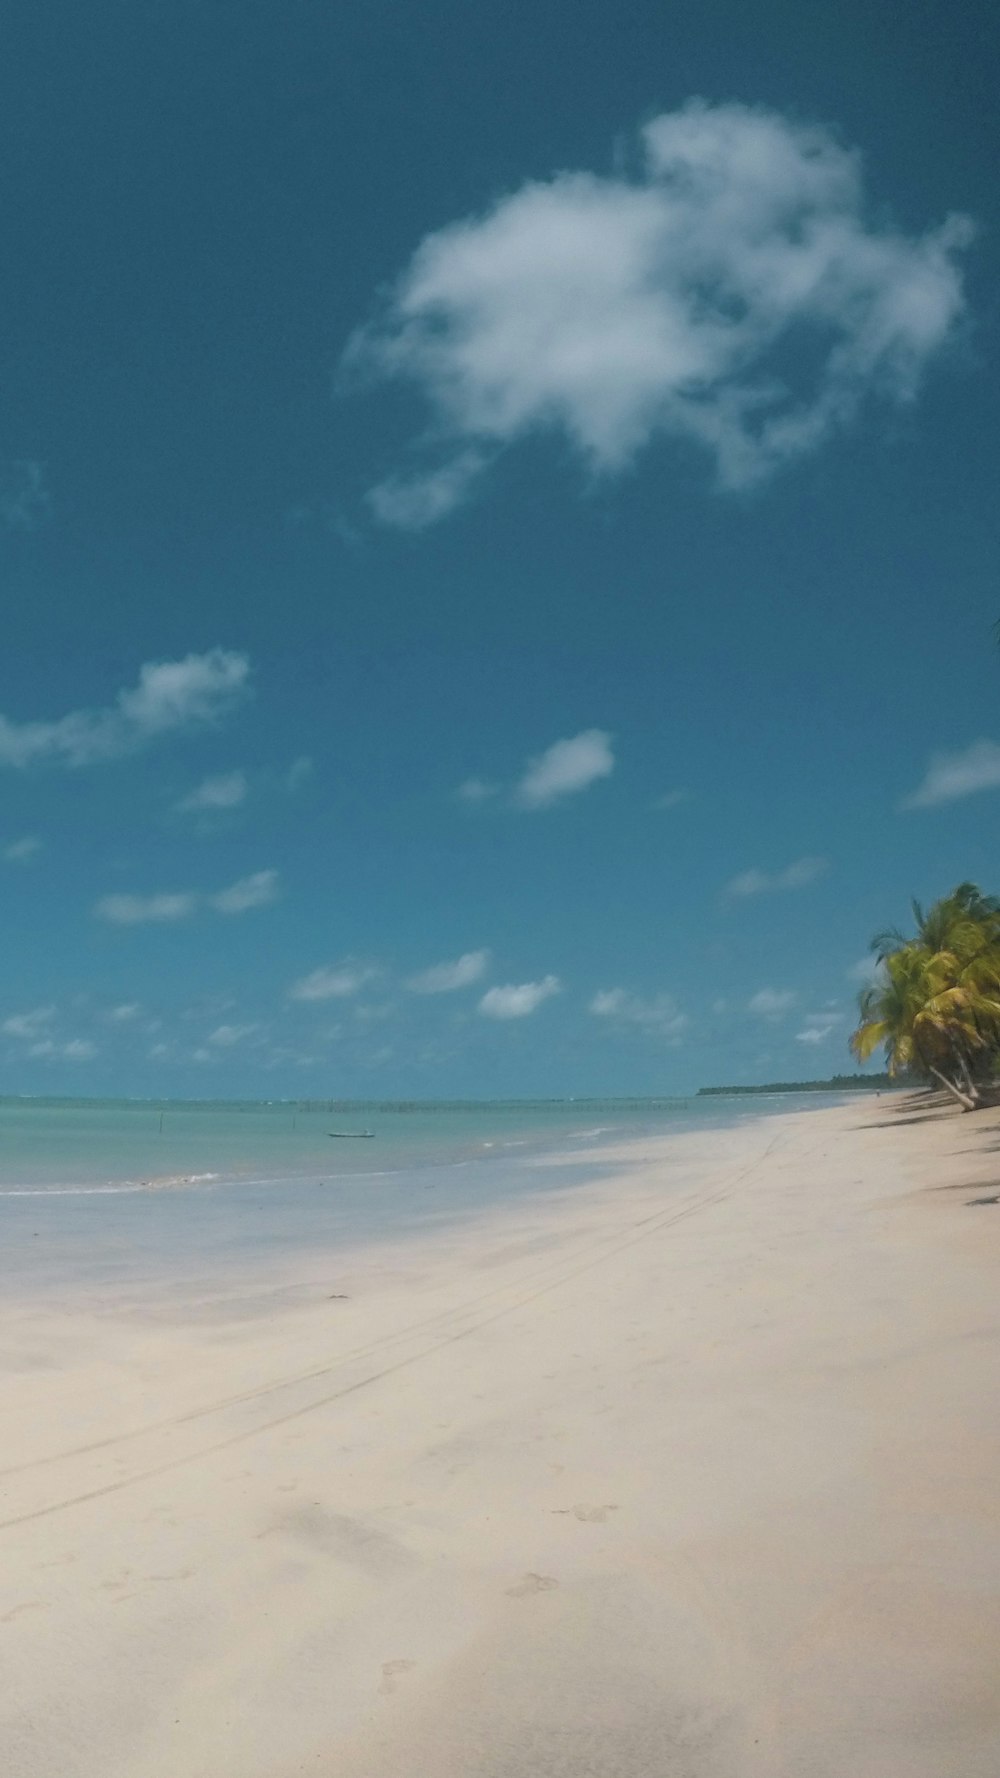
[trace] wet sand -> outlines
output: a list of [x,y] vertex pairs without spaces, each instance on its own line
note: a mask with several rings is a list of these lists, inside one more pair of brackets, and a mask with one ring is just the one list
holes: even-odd
[[884,1097],[601,1153],[607,1176],[395,1243],[282,1258],[273,1270],[137,1300],[106,1289],[27,1294],[8,1303],[0,1359],[4,1437],[0,1454],[0,1764],[24,1778],[667,1778],[993,1778],[1000,1769],[1000,1298],[1000,1113],[955,1116],[918,1101]]

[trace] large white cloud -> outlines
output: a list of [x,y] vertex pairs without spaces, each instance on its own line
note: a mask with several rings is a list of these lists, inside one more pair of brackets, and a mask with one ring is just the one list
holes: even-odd
[[414,529],[433,522],[462,502],[499,450],[531,432],[548,431],[569,439],[592,472],[620,472],[657,434],[687,440],[710,455],[723,487],[743,488],[814,448],[851,418],[869,393],[899,403],[914,397],[926,363],[950,336],[964,304],[956,258],[971,237],[971,224],[958,214],[923,234],[909,235],[869,216],[858,157],[827,131],[757,107],[694,101],[645,125],[636,172],[611,176],[568,171],[527,183],[488,210],[425,237],[378,316],[351,340],[344,360],[347,373],[417,385],[433,416],[414,469],[392,475],[370,493],[371,506],[381,521]]
[[925,777],[918,789],[904,800],[901,806],[905,809],[928,807],[950,802],[986,790],[1000,787],[1000,746],[989,740],[981,740],[970,745],[967,749],[949,753],[943,752],[933,755]]
[[0,715],[0,766],[24,768],[36,762],[49,761],[79,767],[130,754],[163,734],[216,724],[249,692],[250,664],[245,654],[216,648],[175,661],[145,663],[135,686],[120,691],[113,706],[75,711],[55,720],[16,722]]

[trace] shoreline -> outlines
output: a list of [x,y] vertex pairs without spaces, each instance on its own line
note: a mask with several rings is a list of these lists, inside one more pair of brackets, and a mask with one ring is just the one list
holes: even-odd
[[286,1778],[305,1769],[341,1778],[538,1778],[592,1770],[642,1778],[672,1763],[703,1778],[938,1778],[991,1778],[1000,1765],[1000,1714],[993,1674],[1000,1629],[1000,1436],[989,1423],[1000,1344],[994,1301],[1000,1210],[993,1203],[1000,1113],[961,1118],[893,1095],[572,1153],[600,1175],[404,1237],[280,1262],[158,1298],[16,1302],[1,1370],[8,1431],[0,1477],[5,1564],[0,1626],[8,1684],[0,1715],[0,1749],[21,1778]]

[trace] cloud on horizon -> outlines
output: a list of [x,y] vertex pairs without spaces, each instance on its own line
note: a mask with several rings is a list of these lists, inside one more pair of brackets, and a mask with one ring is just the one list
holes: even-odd
[[1000,787],[1000,745],[983,738],[962,751],[933,753],[925,778],[917,790],[903,800],[899,806],[904,810],[937,806],[983,791]]
[[822,857],[809,856],[795,861],[780,872],[770,873],[754,868],[737,875],[726,886],[725,894],[737,898],[769,893],[777,893],[795,890],[809,886],[827,873],[829,869],[829,861]]
[[425,237],[373,322],[355,332],[343,359],[347,380],[415,385],[427,403],[432,423],[418,440],[416,466],[371,488],[368,503],[379,522],[415,530],[437,522],[465,501],[499,452],[534,432],[568,439],[592,475],[618,475],[658,436],[687,441],[713,460],[721,488],[744,489],[812,450],[851,422],[869,397],[901,405],[915,398],[926,366],[951,336],[964,305],[958,257],[973,236],[970,220],[953,214],[939,227],[913,236],[880,221],[865,197],[860,158],[827,130],[760,107],[693,100],[643,126],[635,172],[607,176],[572,170],[527,182],[480,215],[464,218]]
[[483,1016],[502,1021],[513,1020],[531,1015],[547,1000],[561,991],[561,983],[555,975],[549,974],[539,981],[496,986],[487,990],[479,1002],[478,1009]]
[[148,662],[140,668],[137,684],[120,692],[112,706],[102,709],[76,711],[53,721],[15,722],[0,714],[0,765],[22,770],[37,762],[53,762],[76,768],[132,754],[151,742],[170,733],[218,724],[249,692],[250,663],[246,654],[215,648],[203,654],[191,654],[178,661]]
[[489,966],[491,959],[491,952],[486,948],[465,953],[454,961],[433,966],[410,977],[405,985],[411,992],[424,995],[433,995],[452,992],[473,984],[482,978]]

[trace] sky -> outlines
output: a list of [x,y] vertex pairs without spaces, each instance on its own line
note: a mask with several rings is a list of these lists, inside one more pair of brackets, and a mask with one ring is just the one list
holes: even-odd
[[902,9],[594,0],[333,6],[325,0],[105,0],[99,9],[11,0],[2,61],[0,539],[5,618],[0,664],[0,868],[7,936],[0,1004],[2,1091],[218,1097],[461,1097],[687,1093],[703,1084],[821,1077],[853,1066],[845,1046],[871,935],[966,878],[1000,890],[1000,668],[997,163],[1000,18],[989,4],[924,0]]

